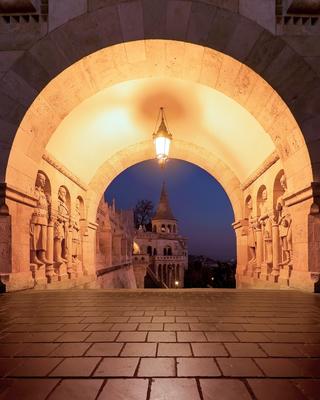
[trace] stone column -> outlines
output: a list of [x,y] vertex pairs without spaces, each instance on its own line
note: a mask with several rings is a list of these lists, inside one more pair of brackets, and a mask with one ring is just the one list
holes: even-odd
[[96,281],[96,272],[97,268],[96,259],[96,236],[97,224],[93,222],[88,222],[86,233],[83,238],[84,251],[83,254],[84,260],[84,264],[86,267],[86,274],[90,279],[90,281]]
[[0,184],[0,278],[2,283],[6,285],[6,291],[20,290],[34,287],[34,281],[30,267],[30,222],[34,207],[36,206],[36,200],[33,196],[18,192],[10,187],[6,184]]
[[67,227],[68,232],[67,241],[67,255],[68,259],[67,264],[67,272],[69,276],[70,279],[74,279],[76,276],[76,271],[73,266],[72,257],[72,250],[73,242],[72,244],[73,230],[71,222]]
[[313,292],[315,288],[315,284],[319,278],[320,272],[320,183],[312,183],[310,187],[296,193],[292,193],[284,197],[285,206],[289,208],[289,211],[292,222],[292,258],[290,264],[282,267],[280,271],[279,282],[282,287],[289,287]]
[[277,221],[276,215],[273,215],[272,218],[272,254],[273,252],[272,267],[271,280],[276,283],[278,280],[280,267],[279,266],[279,227]]
[[262,235],[261,224],[258,223],[257,225],[256,232],[257,244],[256,251],[256,255],[257,261],[256,266],[254,270],[253,275],[255,278],[259,278],[260,276],[262,263],[263,261],[263,239]]
[[49,261],[52,261],[52,264],[47,265],[46,268],[46,274],[48,281],[49,284],[55,281],[57,281],[58,278],[54,271],[53,260],[54,255],[53,252],[54,230],[54,225],[52,220],[50,220],[48,225],[47,234],[47,251],[46,256]]
[[248,262],[248,251],[247,238],[248,222],[247,218],[242,220],[239,220],[233,223],[232,226],[235,231],[236,237],[237,262],[236,274],[237,288],[246,287],[247,281],[251,281],[251,271],[249,271]]

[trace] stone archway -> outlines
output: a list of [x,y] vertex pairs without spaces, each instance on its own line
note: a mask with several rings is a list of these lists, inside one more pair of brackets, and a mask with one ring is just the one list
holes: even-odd
[[[29,272],[26,263],[29,239],[26,234],[34,200],[32,192],[37,171],[45,164],[53,176],[58,172],[73,182],[75,194],[80,195],[87,191],[85,204],[89,216],[93,215],[107,170],[107,181],[131,164],[150,157],[150,147],[140,144],[138,152],[134,147],[129,160],[124,149],[120,149],[104,161],[87,182],[83,182],[75,170],[70,169],[46,151],[47,146],[62,121],[84,101],[105,88],[130,79],[161,76],[178,78],[208,86],[229,97],[250,113],[272,140],[275,151],[248,175],[239,179],[236,168],[210,153],[208,158],[203,151],[204,147],[190,149],[190,143],[179,143],[175,150],[177,158],[188,158],[199,164],[207,162],[206,169],[220,180],[231,199],[236,215],[235,227],[237,235],[240,271],[246,270],[247,257],[246,252],[247,222],[243,213],[244,203],[243,196],[264,178],[283,168],[286,174],[288,187],[287,200],[292,215],[296,250],[293,257],[297,273],[291,281],[293,286],[310,288],[312,284],[311,275],[319,270],[319,261],[310,256],[317,247],[317,238],[310,240],[309,233],[318,223],[316,199],[317,185],[311,183],[319,178],[316,153],[318,137],[315,133],[318,125],[316,90],[319,79],[301,59],[282,41],[248,19],[229,11],[223,10],[202,2],[182,2],[179,6],[173,1],[166,2],[166,8],[157,11],[157,19],[166,16],[167,24],[155,24],[153,11],[147,7],[156,6],[156,2],[143,3],[132,1],[128,3],[95,9],[61,25],[23,53],[2,78],[2,97],[6,104],[1,125],[6,132],[1,163],[4,184],[3,203],[4,226],[9,226],[10,246],[12,241],[9,266],[4,272],[11,277],[20,273],[21,281],[26,282]],[[219,24],[211,24],[222,17],[236,22],[237,35],[230,23],[224,27],[225,35],[221,35]],[[277,63],[279,59],[290,60],[290,74],[285,80]],[[173,25],[171,16],[176,7],[184,14],[183,23]],[[23,231],[15,216],[17,207],[24,222]],[[239,41],[248,44],[239,50]],[[302,286],[297,282],[302,278],[307,281]],[[23,246],[17,249],[19,235]],[[311,206],[313,215],[310,221],[309,214]],[[53,182],[53,190],[60,185]],[[290,83],[299,80],[299,86]]]

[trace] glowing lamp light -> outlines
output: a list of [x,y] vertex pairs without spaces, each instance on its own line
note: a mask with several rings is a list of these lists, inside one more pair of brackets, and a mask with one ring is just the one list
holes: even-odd
[[175,281],[175,285],[178,286],[179,285],[179,281]]
[[164,165],[167,160],[169,156],[170,145],[172,138],[172,134],[167,130],[166,120],[163,107],[161,106],[157,123],[160,116],[161,120],[159,126],[157,130],[153,135],[156,153],[156,157],[161,165]]

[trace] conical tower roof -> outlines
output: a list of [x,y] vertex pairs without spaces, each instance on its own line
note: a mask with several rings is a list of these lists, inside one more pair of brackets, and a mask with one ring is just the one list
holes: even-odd
[[166,188],[165,182],[163,182],[160,198],[160,199],[155,216],[154,215],[153,220],[176,220],[176,219],[173,215],[172,211],[169,204],[169,200]]

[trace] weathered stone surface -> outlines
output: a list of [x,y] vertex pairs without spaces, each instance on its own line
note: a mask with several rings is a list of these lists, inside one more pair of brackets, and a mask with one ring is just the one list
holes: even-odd
[[208,3],[220,8],[224,8],[233,12],[238,12],[239,6],[239,0],[204,0],[204,2]]
[[254,23],[250,20],[246,18],[242,17],[238,17],[238,20],[235,24],[234,32],[231,38],[228,42],[224,50],[226,54],[228,54],[238,60],[241,61],[245,60],[251,51],[256,42],[262,33],[263,29],[258,25]]
[[6,93],[2,92],[0,92],[0,118],[5,121],[18,126],[22,118],[25,113],[26,109],[11,97],[9,97]]
[[35,57],[28,52],[27,52],[16,61],[12,68],[13,71],[19,75],[32,87],[36,90],[40,92],[45,85],[49,82],[50,78],[48,73],[35,58]]
[[76,17],[86,12],[87,10],[87,0],[68,0],[67,2],[63,1],[63,2],[58,1],[50,2],[49,0],[49,22],[48,20],[49,28],[49,32],[55,29],[59,26]]
[[153,3],[148,0],[142,0],[143,14],[144,26],[145,38],[156,39],[167,37],[166,28],[167,12],[167,8],[168,0],[159,0]]
[[189,20],[187,33],[186,37],[187,41],[197,44],[204,44],[208,42],[208,38],[211,27],[214,17],[216,13],[216,8],[215,8],[203,3],[197,3],[193,2],[191,7],[190,16]]
[[312,57],[311,57],[307,56],[309,57],[304,57],[304,59],[310,66],[315,73],[319,76],[320,76],[320,56]]
[[41,38],[47,34],[47,22],[41,23],[34,22],[26,23],[20,23],[14,22],[10,24],[6,24],[1,18],[0,25],[1,23],[0,38],[0,48],[4,50],[24,50],[29,48]]
[[15,100],[19,102],[23,106],[27,107],[31,104],[38,94],[38,91],[30,86],[22,77],[12,70],[9,70],[5,75],[1,81],[1,87],[3,91],[10,97],[13,93],[15,96]]
[[285,45],[283,41],[279,38],[275,37],[270,33],[264,30],[256,42],[253,48],[247,57],[245,58],[244,63],[247,65],[259,74],[263,74],[264,71],[268,66],[281,51]]
[[275,33],[276,26],[276,22],[275,3],[273,0],[265,0],[262,2],[253,2],[250,0],[239,0],[239,13],[248,18],[256,22],[263,27],[269,31]]
[[120,3],[118,7],[119,11],[121,28],[123,36],[123,41],[132,40],[136,40],[143,39],[144,35],[143,28],[143,17],[142,6],[141,1],[134,1],[136,2]]
[[[85,17],[81,16],[67,24],[62,26],[54,31],[51,36],[57,45],[68,58],[70,63],[72,63],[100,49],[122,41],[122,35],[120,25],[120,20],[117,6],[107,7],[108,8],[99,9],[89,14]],[[82,45],[78,46],[79,41],[81,41]]]
[[184,40],[186,36],[191,9],[192,3],[191,1],[180,1],[175,0],[168,3],[167,10],[166,26],[167,36],[174,40]]
[[9,70],[9,69],[12,65],[23,53],[23,51],[14,50],[12,51],[0,51],[0,75],[4,73]]
[[52,39],[51,35],[48,35],[42,39],[35,44],[30,50],[30,52],[34,58],[38,61],[47,72],[50,78],[53,78],[63,70],[69,66],[68,58],[67,57]]

